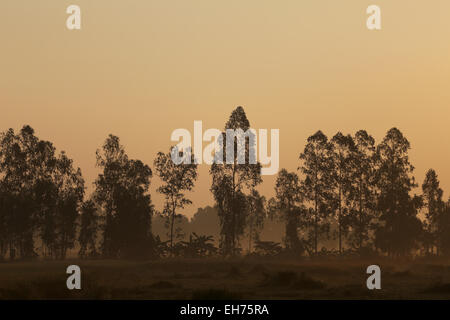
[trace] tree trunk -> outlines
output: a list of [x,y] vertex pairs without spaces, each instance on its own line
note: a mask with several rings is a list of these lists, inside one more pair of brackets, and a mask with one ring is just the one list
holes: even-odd
[[171,221],[170,236],[170,242],[171,254],[172,258],[174,256],[173,247],[173,230],[174,226],[175,212],[175,204],[172,195],[172,217]]
[[342,191],[340,186],[339,188],[339,215],[338,219],[339,229],[339,253],[341,256],[342,252],[342,223],[341,219],[342,213],[342,201],[341,197],[342,197],[341,193]]
[[249,238],[249,246],[248,251],[250,255],[251,252],[252,236],[253,230],[253,223],[252,221],[250,225]]
[[362,218],[362,179],[360,179],[360,183],[359,198],[359,237],[359,249],[361,252],[362,244],[363,233]]

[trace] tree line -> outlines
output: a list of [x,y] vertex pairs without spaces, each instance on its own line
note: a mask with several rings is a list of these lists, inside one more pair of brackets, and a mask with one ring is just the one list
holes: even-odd
[[[64,152],[58,152],[51,142],[40,140],[30,126],[24,126],[18,133],[10,129],[0,134],[0,259],[31,259],[40,255],[47,259],[63,259],[77,246],[80,258],[100,257],[107,258],[146,258],[180,256],[194,257],[215,255],[234,256],[245,253],[266,255],[287,254],[294,256],[313,256],[329,254],[330,250],[320,246],[325,240],[336,239],[338,247],[334,254],[380,254],[392,257],[414,255],[450,255],[450,201],[444,201],[437,174],[433,169],[428,170],[419,195],[411,194],[417,186],[408,154],[410,143],[397,128],[390,129],[379,145],[364,129],[348,136],[339,132],[329,139],[320,130],[309,137],[303,150],[299,155],[299,167],[294,173],[281,168],[276,180],[274,197],[268,200],[255,189],[262,181],[260,164],[238,163],[236,151],[234,163],[214,163],[209,170],[212,180],[211,189],[220,223],[220,237],[217,248],[211,236],[191,233],[188,241],[182,240],[182,232],[177,223],[182,216],[179,211],[192,203],[185,194],[193,190],[198,176],[198,168],[193,158],[189,163],[176,165],[171,158],[172,149],[157,154],[152,167],[139,160],[129,158],[118,137],[110,134],[96,154],[96,165],[102,170],[95,180],[93,194],[85,195],[85,184],[80,170]],[[286,225],[282,244],[259,239],[266,219],[279,219]],[[236,107],[223,128],[249,130],[250,124],[242,107]],[[153,206],[149,189],[154,171],[163,184],[156,191],[164,197],[164,206],[160,212]],[[168,240],[164,241],[158,236],[152,235],[152,218],[155,214],[165,218]],[[245,147],[248,152],[249,142],[247,138]],[[221,154],[226,159],[226,147]]]

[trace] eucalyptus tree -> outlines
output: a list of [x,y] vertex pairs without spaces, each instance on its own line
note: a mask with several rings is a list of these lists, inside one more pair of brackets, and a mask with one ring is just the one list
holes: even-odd
[[97,164],[102,170],[95,182],[94,199],[104,219],[103,228],[102,254],[106,257],[139,257],[148,256],[153,253],[151,227],[151,219],[154,209],[148,192],[152,175],[150,167],[139,160],[129,159],[117,136],[109,135],[101,149],[97,151]]
[[252,251],[252,246],[253,242],[258,241],[260,232],[261,232],[263,227],[266,214],[266,209],[265,207],[266,201],[265,197],[260,195],[258,191],[254,189],[252,189],[250,194],[247,197],[248,208],[247,213],[247,219],[246,223],[247,227],[248,243],[248,252],[251,253]]
[[304,240],[299,238],[299,229],[307,229],[309,223],[306,209],[303,204],[302,190],[298,175],[294,172],[289,172],[285,169],[281,169],[278,174],[275,187],[275,197],[270,200],[269,205],[271,211],[279,214],[281,219],[285,222],[285,233],[284,242],[287,251],[297,254],[302,254],[309,248],[306,248]]
[[74,168],[72,159],[68,158],[64,151],[56,158],[55,167],[52,173],[52,180],[56,187],[56,204],[55,227],[56,236],[53,242],[55,246],[54,250],[54,256],[60,259],[64,259],[67,255],[67,251],[74,248],[76,239],[77,223],[80,208],[82,204],[85,191],[84,182],[80,168]]
[[418,246],[418,242],[422,232],[422,226],[421,221],[417,218],[418,211],[422,205],[420,196],[411,196],[410,192],[417,186],[414,179],[413,174],[414,168],[409,161],[408,151],[410,148],[410,143],[397,128],[392,128],[387,133],[383,140],[377,147],[377,155],[379,162],[379,167],[377,171],[377,183],[379,192],[378,201],[378,210],[381,212],[380,217],[380,223],[376,230],[375,238],[377,247],[391,256],[410,255]]
[[316,255],[318,251],[318,243],[320,238],[325,235],[328,236],[330,228],[330,221],[329,219],[333,212],[332,183],[332,175],[333,165],[330,144],[327,137],[321,131],[317,131],[314,135],[308,137],[306,146],[300,156],[302,164],[299,168],[305,177],[302,183],[302,193],[307,201],[311,204],[310,211],[312,215],[311,219],[312,227],[311,239],[313,244],[313,251]]
[[444,202],[442,211],[440,219],[439,218],[441,227],[440,232],[440,238],[439,245],[440,251],[439,253],[446,256],[450,256],[450,198],[445,202]]
[[[157,191],[165,196],[165,200],[163,214],[166,218],[168,223],[171,252],[173,256],[174,240],[174,232],[175,220],[182,216],[176,212],[193,202],[187,198],[185,194],[186,191],[191,191],[193,188],[198,175],[197,168],[198,166],[193,155],[190,154],[190,150],[178,150],[177,147],[172,147],[169,153],[166,154],[159,152],[154,162],[154,166],[157,174],[163,183],[158,189]],[[185,156],[190,157],[190,161],[188,161],[177,164],[173,160],[171,155],[175,152],[185,152]]]
[[247,196],[252,189],[262,182],[261,175],[261,167],[260,163],[256,162],[254,155],[256,144],[255,133],[251,130],[249,121],[243,108],[239,106],[231,113],[229,120],[225,123],[225,130],[220,137],[222,145],[216,151],[214,155],[214,162],[211,166],[210,173],[212,177],[211,191],[217,204],[221,227],[221,235],[220,246],[223,255],[234,255],[238,253],[239,249],[239,239],[244,234],[246,225],[247,205]]
[[349,196],[352,191],[352,173],[355,151],[355,144],[353,138],[349,135],[343,135],[340,131],[330,140],[331,171],[330,170],[331,178],[333,203],[336,209],[337,214],[338,234],[338,249],[340,254],[342,253],[343,243],[343,238],[346,233],[349,226],[348,222],[349,210]]
[[376,186],[377,158],[375,139],[364,130],[360,130],[355,134],[354,139],[356,149],[353,155],[351,180],[352,180],[349,196],[350,208],[348,219],[348,224],[351,226],[348,238],[350,245],[354,248],[361,252],[362,248],[370,245],[372,226],[376,223],[378,210],[377,212],[376,208],[377,193]]
[[99,230],[99,217],[96,206],[95,202],[91,200],[86,200],[82,205],[80,215],[80,230],[78,240],[80,247],[78,254],[80,258],[94,257],[98,255],[97,244],[97,234]]
[[31,126],[25,126],[16,134],[12,128],[1,134],[0,141],[0,170],[2,194],[0,204],[0,222],[4,231],[0,253],[4,255],[9,248],[9,259],[19,258],[31,258],[37,255],[35,244],[35,239],[40,238],[44,255],[55,258],[64,258],[68,250],[74,247],[78,209],[84,194],[84,181],[79,168],[75,169],[72,160],[63,152],[56,154],[56,149],[51,142],[39,139]]
[[426,174],[422,187],[423,194],[424,206],[426,208],[425,219],[425,245],[427,253],[433,253],[433,247],[436,247],[436,254],[439,255],[441,245],[442,231],[444,229],[443,225],[444,203],[442,199],[443,191],[440,187],[440,183],[437,174],[433,169],[429,169]]

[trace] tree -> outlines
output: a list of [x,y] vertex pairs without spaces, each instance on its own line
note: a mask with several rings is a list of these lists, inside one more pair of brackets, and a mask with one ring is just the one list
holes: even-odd
[[[221,140],[226,142],[221,150],[214,155],[215,160],[211,167],[210,172],[212,176],[212,183],[211,190],[217,205],[221,227],[221,234],[220,247],[224,255],[236,255],[239,250],[239,239],[244,233],[246,221],[247,207],[247,202],[246,193],[261,182],[261,166],[258,162],[252,163],[250,156],[250,151],[254,150],[255,144],[254,134],[250,128],[250,124],[243,108],[238,106],[231,114],[229,119],[225,125],[225,132],[222,133]],[[244,161],[239,161],[238,157],[243,155],[238,154],[238,150],[245,150]],[[230,140],[230,136],[226,134],[233,132],[238,134]]]
[[102,211],[104,216],[102,252],[105,257],[145,257],[153,254],[153,240],[151,232],[151,219],[154,209],[148,192],[152,171],[148,166],[139,160],[130,160],[127,155],[117,136],[109,135],[101,150],[97,150],[97,164],[102,170],[95,182],[96,189],[94,194],[96,203]]
[[7,201],[6,194],[4,190],[3,189],[3,185],[0,181],[0,262],[4,260],[8,247],[8,226],[6,216],[5,204]]
[[368,245],[370,237],[371,226],[375,223],[377,211],[376,210],[376,192],[375,188],[376,182],[375,180],[376,164],[375,140],[365,130],[360,130],[355,135],[354,140],[356,149],[353,156],[351,175],[351,187],[349,195],[350,209],[348,219],[348,224],[351,228],[349,235],[349,242],[351,246],[361,252],[362,248]]
[[307,139],[307,143],[299,158],[303,161],[302,166],[299,168],[306,178],[302,182],[302,192],[305,196],[306,200],[313,204],[311,209],[313,230],[310,236],[312,238],[314,254],[318,254],[318,241],[321,236],[329,233],[330,224],[328,219],[332,210],[331,194],[332,180],[331,174],[332,170],[332,164],[330,152],[330,146],[327,138],[320,130]]
[[12,128],[1,134],[0,151],[0,167],[3,197],[1,212],[5,226],[5,233],[4,240],[9,251],[9,258],[12,260],[16,258],[31,258],[36,256],[34,244],[34,236],[39,227],[39,223],[43,209],[42,205],[45,200],[42,196],[45,192],[36,192],[39,185],[43,185],[44,178],[48,178],[47,167],[52,165],[50,159],[54,153],[54,147],[48,142],[39,140],[34,134],[34,130],[29,126],[24,126],[17,135]]
[[440,253],[446,256],[450,256],[450,198],[444,203],[441,216],[439,220],[440,220],[441,229],[440,232],[440,243],[439,241],[440,249]]
[[248,208],[247,213],[247,220],[246,222],[249,242],[248,243],[248,252],[251,253],[252,251],[252,245],[254,241],[259,240],[259,235],[264,225],[264,221],[266,212],[265,207],[265,197],[260,195],[259,192],[254,189],[252,189],[250,194],[247,197]]
[[336,207],[337,215],[339,252],[341,255],[343,244],[343,234],[347,231],[349,210],[347,205],[349,193],[351,193],[352,171],[352,165],[354,161],[355,145],[353,138],[349,135],[344,136],[340,131],[330,140],[331,156],[331,165],[333,166],[331,172],[332,193],[334,205]]
[[174,241],[173,243],[174,233],[174,227],[175,221],[180,215],[177,214],[177,210],[185,208],[185,206],[192,203],[184,194],[185,191],[191,191],[197,178],[197,165],[194,160],[195,160],[188,150],[181,151],[189,153],[191,160],[189,164],[182,163],[180,164],[175,164],[172,160],[171,155],[174,150],[171,148],[170,152],[166,154],[159,152],[154,162],[155,169],[163,184],[159,187],[157,191],[165,196],[165,202],[163,212],[167,219],[170,232],[170,248],[173,255]]
[[302,203],[303,202],[300,182],[298,176],[293,172],[289,172],[285,169],[281,169],[278,174],[275,189],[275,197],[271,199],[269,205],[271,212],[279,212],[281,218],[285,223],[285,233],[284,242],[287,251],[296,254],[302,254],[307,249],[303,240],[300,240],[298,233],[300,228],[305,229],[309,223],[306,209]]
[[80,230],[78,240],[80,245],[80,249],[78,254],[80,258],[93,257],[97,256],[98,252],[96,243],[99,224],[99,217],[97,213],[97,209],[95,204],[93,200],[89,200],[84,202],[81,209],[81,217]]
[[56,224],[56,247],[57,251],[56,256],[60,259],[65,259],[68,249],[73,249],[75,244],[76,237],[77,221],[79,214],[79,208],[82,203],[84,195],[84,181],[82,177],[81,170],[73,168],[73,160],[69,159],[63,151],[56,160],[56,165],[53,174],[52,180],[56,185],[57,189]]
[[76,221],[78,214],[78,207],[84,195],[84,181],[79,168],[75,169],[72,162],[63,151],[56,157],[56,150],[52,143],[41,140],[35,136],[34,131],[30,126],[24,126],[18,134],[11,129],[2,134],[0,142],[0,166],[2,194],[0,204],[0,219],[4,233],[2,239],[1,252],[3,257],[9,247],[9,256],[12,260],[17,256],[24,258],[30,258],[37,255],[33,244],[37,234],[41,237],[43,256],[63,259],[66,255],[67,250],[73,248],[75,239],[76,227]]
[[438,177],[436,173],[433,169],[429,169],[426,174],[426,176],[422,186],[424,205],[426,209],[424,230],[425,232],[425,248],[427,253],[433,253],[433,246],[436,246],[436,254],[439,255],[439,249],[441,246],[442,228],[443,230],[442,221],[442,217],[444,208],[444,204],[442,200],[443,191],[440,187]]
[[421,206],[421,198],[416,196],[411,197],[409,193],[416,185],[412,175],[414,168],[409,162],[408,151],[411,148],[409,142],[397,128],[392,128],[387,133],[384,139],[378,146],[377,150],[379,162],[379,168],[377,174],[377,179],[379,191],[378,204],[378,209],[381,213],[380,218],[380,223],[376,230],[376,246],[391,256],[409,255],[417,246],[422,230],[421,222],[417,217],[417,213]]

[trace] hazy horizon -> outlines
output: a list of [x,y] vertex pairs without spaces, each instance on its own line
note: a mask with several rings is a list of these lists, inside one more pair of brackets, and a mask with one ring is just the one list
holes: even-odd
[[[53,142],[58,151],[64,150],[82,170],[89,194],[98,171],[95,167],[95,152],[110,133],[119,136],[129,156],[143,161],[152,167],[157,151],[167,152],[171,144],[170,133],[177,128],[193,129],[194,120],[203,120],[203,130],[210,128],[222,129],[232,110],[242,105],[253,128],[280,129],[280,167],[293,171],[299,166],[298,156],[303,150],[307,137],[320,129],[329,137],[340,131],[353,134],[360,129],[366,129],[379,143],[390,128],[398,127],[411,143],[410,160],[416,169],[414,174],[420,190],[426,171],[431,167],[437,171],[446,200],[450,189],[450,150],[445,144],[450,136],[450,128],[447,124],[450,113],[450,44],[446,40],[450,34],[450,1],[438,0],[427,6],[423,1],[375,1],[381,7],[382,31],[369,31],[366,27],[366,7],[375,2],[353,0],[342,3],[330,0],[300,2],[289,0],[280,4],[269,0],[229,1],[221,3],[202,0],[194,2],[137,0],[130,2],[109,0],[35,1],[4,0],[0,5],[0,36],[2,40],[0,116],[0,131],[28,124],[34,128],[38,137]],[[190,197],[194,204],[184,212],[190,216],[200,207],[213,204],[207,165],[200,165],[199,179]],[[70,31],[65,28],[67,6],[76,3],[82,9],[82,30]],[[275,176],[265,176],[259,190],[268,197],[272,195]],[[159,179],[153,174],[151,192],[156,209],[161,209],[163,197],[155,192]]]

